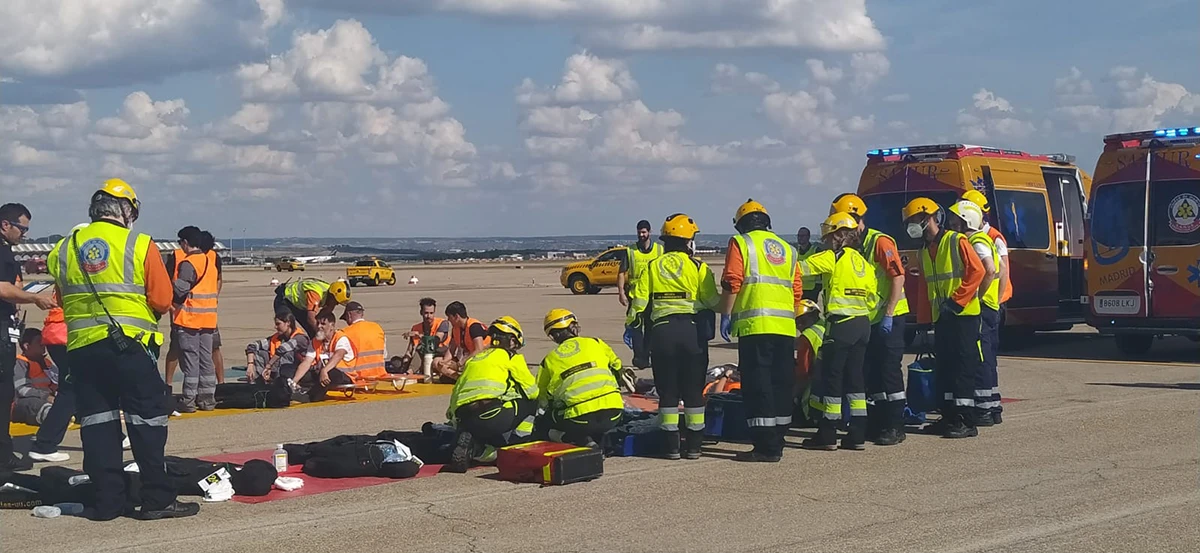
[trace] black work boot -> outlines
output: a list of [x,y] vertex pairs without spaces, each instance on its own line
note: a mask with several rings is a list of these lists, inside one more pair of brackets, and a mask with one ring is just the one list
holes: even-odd
[[472,434],[464,430],[460,430],[456,438],[454,448],[451,454],[450,462],[443,468],[448,472],[465,473],[470,466],[472,455],[474,451],[474,442]]
[[671,460],[677,460],[681,458],[680,451],[680,431],[663,431],[663,449],[663,458]]
[[774,451],[775,437],[775,428],[759,427],[750,427],[750,434],[752,439],[753,447],[751,451],[738,453],[735,457],[735,461],[746,462],[779,462],[782,458]]
[[884,405],[876,404],[868,404],[867,411],[865,437],[867,441],[876,441],[886,426],[884,423]]
[[835,451],[838,447],[836,427],[839,421],[827,419],[821,419],[818,423],[818,430],[814,437],[806,439],[801,443],[801,447],[805,449],[827,451]]
[[991,415],[992,421],[994,425],[998,425],[1003,423],[1002,414],[1002,410],[996,409],[991,411]]
[[987,409],[975,409],[975,421],[977,427],[988,427],[993,426],[994,423],[992,413]]
[[702,455],[701,448],[704,436],[703,430],[689,430],[682,430],[683,448],[682,458],[687,459],[699,459]]
[[171,518],[179,518],[191,516],[198,514],[201,506],[197,503],[193,503],[174,501],[169,505],[161,509],[147,511],[144,507],[138,514],[138,518],[142,520],[157,520]]
[[944,438],[956,439],[974,437],[978,436],[978,431],[974,424],[974,418],[971,414],[969,409],[965,409],[958,416],[950,420],[943,433]]
[[856,450],[860,451],[866,449],[865,444],[865,436],[867,421],[865,417],[852,417],[849,426],[849,430],[846,436],[841,440],[841,449]]
[[904,408],[905,406],[903,401],[893,401],[886,404],[883,412],[885,416],[883,423],[884,428],[879,437],[873,442],[877,445],[884,446],[896,445],[902,442],[906,439],[906,434],[904,428]]

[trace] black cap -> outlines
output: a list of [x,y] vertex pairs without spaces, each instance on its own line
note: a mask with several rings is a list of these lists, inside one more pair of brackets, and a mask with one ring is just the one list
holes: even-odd
[[348,313],[355,311],[365,311],[365,310],[362,304],[356,301],[351,301],[345,304],[343,313],[341,317],[342,320],[348,320]]
[[651,229],[651,225],[649,221],[645,220],[640,220],[637,224],[637,229],[640,230],[644,229],[649,230]]

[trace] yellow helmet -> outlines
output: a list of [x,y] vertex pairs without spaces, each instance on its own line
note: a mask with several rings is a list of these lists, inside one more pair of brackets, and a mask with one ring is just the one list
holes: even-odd
[[749,199],[739,207],[736,212],[733,221],[735,224],[745,216],[751,213],[762,213],[765,215],[769,215],[762,204],[752,199]]
[[557,308],[549,311],[544,319],[544,330],[548,335],[552,330],[569,328],[572,323],[577,323],[577,317],[570,311],[565,309]]
[[350,301],[350,290],[346,282],[340,280],[331,283],[327,293],[328,297],[334,298],[338,305],[343,305]]
[[135,212],[140,211],[140,202],[133,187],[121,179],[113,178],[105,181],[99,189],[97,193],[102,193],[115,198],[128,200],[132,205]]
[[666,218],[661,230],[660,236],[667,237],[681,238],[687,240],[692,240],[699,231],[698,227],[692,218],[685,214],[677,213]]
[[921,214],[933,215],[940,210],[939,206],[933,201],[928,198],[923,197],[919,197],[910,201],[903,209],[903,216],[906,220],[916,215]]
[[822,237],[826,236],[840,229],[858,229],[858,223],[849,213],[841,212],[830,215],[821,225],[821,229]]
[[840,195],[832,202],[829,214],[832,215],[836,213],[847,213],[863,217],[867,211],[867,207],[861,197],[851,193],[845,193]]
[[983,211],[977,204],[972,201],[963,199],[951,206],[949,210],[960,218],[965,222],[968,229],[972,231],[978,231],[982,229],[983,219]]
[[969,201],[976,205],[985,213],[990,212],[990,205],[985,195],[977,190],[972,189],[962,193],[961,200]]
[[795,316],[798,317],[811,313],[820,313],[820,308],[817,303],[809,299],[804,299],[795,306]]
[[489,328],[489,334],[501,333],[509,335],[515,338],[516,344],[516,349],[522,348],[525,344],[522,331],[520,325],[517,320],[510,316],[502,316],[492,322]]

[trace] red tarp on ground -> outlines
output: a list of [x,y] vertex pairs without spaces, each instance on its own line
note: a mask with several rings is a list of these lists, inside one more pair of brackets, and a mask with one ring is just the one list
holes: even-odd
[[[232,500],[243,504],[257,504],[282,499],[294,498],[350,489],[354,489],[407,480],[377,477],[361,477],[332,479],[311,477],[302,473],[300,465],[292,465],[287,472],[281,475],[301,478],[304,482],[304,487],[291,492],[274,489],[266,496],[247,496],[235,495]],[[273,450],[220,454],[201,457],[205,461],[241,464],[253,459],[257,459],[272,462]],[[443,465],[425,464],[414,478],[433,476],[439,473]]]

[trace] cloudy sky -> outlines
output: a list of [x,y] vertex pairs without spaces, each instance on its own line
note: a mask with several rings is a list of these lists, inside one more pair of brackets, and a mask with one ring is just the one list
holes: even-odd
[[854,188],[870,148],[953,141],[1073,154],[1091,171],[1104,133],[1200,123],[1200,48],[1195,31],[1200,5],[1188,0],[1119,1],[779,0],[5,0],[0,3],[0,201],[23,201],[35,211],[33,235],[62,232],[85,217],[87,196],[105,177],[122,177],[136,186],[145,208],[139,228],[162,236],[189,222],[227,236],[467,236],[625,233],[642,217],[656,222],[673,212],[693,213],[705,233],[731,232],[731,213],[749,195],[767,204],[779,231],[819,222],[833,194]]

